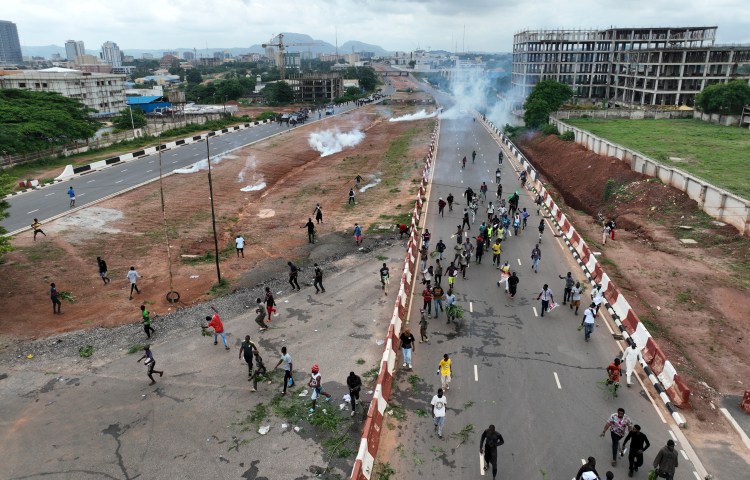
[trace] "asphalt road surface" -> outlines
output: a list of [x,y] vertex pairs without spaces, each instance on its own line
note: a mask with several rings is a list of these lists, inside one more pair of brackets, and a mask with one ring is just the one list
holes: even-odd
[[[404,447],[390,459],[399,478],[475,478],[493,475],[482,471],[479,449],[480,433],[493,423],[506,441],[498,450],[500,479],[572,479],[587,456],[597,457],[599,474],[613,469],[616,478],[627,477],[627,456],[611,467],[611,436],[599,437],[609,416],[621,406],[648,437],[653,445],[645,454],[645,464],[636,475],[645,479],[656,452],[672,437],[670,429],[647,396],[656,392],[637,383],[631,388],[625,388],[624,374],[618,399],[597,383],[606,378],[605,368],[620,351],[606,320],[600,316],[590,342],[586,344],[582,331],[577,330],[590,293],[589,285],[578,316],[562,305],[542,317],[538,295],[544,283],[549,284],[556,302],[562,303],[564,280],[557,277],[571,271],[576,279],[585,283],[585,277],[548,222],[541,243],[542,258],[538,274],[531,270],[530,252],[538,239],[538,216],[530,193],[522,190],[506,151],[502,171],[503,196],[520,191],[520,207],[532,212],[526,231],[503,242],[502,261],[508,260],[520,279],[517,296],[512,300],[498,284],[499,271],[492,266],[492,254],[485,254],[479,266],[473,259],[464,281],[459,274],[455,288],[458,302],[466,311],[465,323],[457,336],[455,326],[446,324],[444,313],[430,322],[430,344],[416,344],[412,371],[399,374],[400,386],[394,400],[413,412],[420,408],[430,413],[430,400],[441,384],[436,370],[444,352],[452,357],[454,378],[447,393],[448,410],[443,440],[437,439],[430,417],[410,416],[408,422],[416,427],[400,429],[396,442]],[[466,203],[462,193],[470,186],[477,194],[483,180],[489,185],[488,201],[497,204],[495,175],[500,147],[485,128],[467,114],[462,120],[442,120],[438,155],[430,193],[425,226],[432,232],[431,252],[439,239],[444,239],[452,260],[455,233]],[[422,286],[418,281],[411,311],[412,330],[417,338]],[[437,198],[445,199],[451,192],[457,201],[451,213],[446,207],[445,218],[438,216]],[[692,465],[682,453],[676,479],[694,478]],[[478,234],[478,225],[487,218],[485,202],[469,232],[475,238]],[[474,427],[466,443],[460,444],[459,432],[470,425]],[[404,378],[416,374],[420,380],[416,389],[411,388]],[[466,170],[460,169],[460,158],[467,156]],[[471,161],[472,149],[477,151],[476,162]],[[441,283],[447,289],[446,276]]]
[[[159,175],[159,159],[156,153],[66,180],[56,184],[9,198],[9,216],[0,223],[9,232],[27,228],[36,217],[42,222],[72,210],[69,206],[68,187],[73,186],[76,196],[75,208],[84,207],[102,199],[116,195],[134,187],[157,179]],[[272,122],[210,138],[209,143],[211,158],[218,156],[293,128]],[[206,158],[207,154],[205,140],[195,143],[181,146],[162,152],[162,163],[163,173],[167,174],[177,169],[184,168]],[[336,115],[356,109],[354,104],[336,107]],[[327,116],[320,120],[311,116],[308,124],[320,121],[324,122]]]

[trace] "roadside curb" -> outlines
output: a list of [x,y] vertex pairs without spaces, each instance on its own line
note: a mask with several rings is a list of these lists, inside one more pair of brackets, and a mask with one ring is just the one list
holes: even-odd
[[364,426],[358,452],[350,479],[355,480],[370,480],[378,450],[383,421],[390,397],[398,352],[398,339],[401,332],[402,324],[408,321],[409,309],[411,298],[410,293],[416,278],[416,267],[420,237],[417,232],[424,204],[423,196],[426,192],[436,152],[439,135],[440,124],[438,120],[432,135],[429,151],[425,157],[422,177],[412,213],[410,233],[397,297],[385,340],[385,347],[373,396]]
[[513,154],[514,158],[527,173],[534,190],[542,196],[543,204],[566,244],[592,285],[601,284],[604,293],[605,307],[613,319],[623,338],[630,345],[635,344],[641,352],[641,364],[654,387],[676,423],[683,428],[686,424],[685,418],[677,411],[677,407],[684,408],[689,406],[690,389],[681,378],[672,364],[658,345],[615,284],[605,272],[592,251],[554,201],[540,180],[540,175],[530,162],[512,142],[491,122],[482,116],[484,123]]

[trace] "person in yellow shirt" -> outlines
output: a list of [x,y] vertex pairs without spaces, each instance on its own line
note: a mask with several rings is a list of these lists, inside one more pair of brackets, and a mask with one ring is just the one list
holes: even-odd
[[496,267],[498,270],[500,267],[500,261],[502,249],[501,246],[501,240],[498,238],[492,246],[493,259],[493,263]]
[[438,372],[441,376],[441,380],[442,388],[449,389],[449,384],[451,380],[452,368],[452,362],[448,354],[444,354],[442,359],[439,363],[439,367]]

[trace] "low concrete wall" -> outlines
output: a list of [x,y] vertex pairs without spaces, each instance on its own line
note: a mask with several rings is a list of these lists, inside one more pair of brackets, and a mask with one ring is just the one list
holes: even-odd
[[565,123],[551,115],[550,123],[556,126],[561,134],[570,131],[575,134],[575,142],[598,154],[617,158],[627,163],[633,171],[652,177],[659,178],[662,182],[686,193],[691,199],[695,200],[703,211],[718,220],[730,224],[736,228],[744,235],[750,235],[750,201],[713,185],[706,181],[682,170],[661,163],[635,151],[596,136],[589,132]]
[[710,114],[705,113],[697,111],[693,111],[693,118],[708,122],[722,125],[727,126],[741,126],[740,121],[742,115],[732,115]]
[[603,109],[601,110],[563,110],[555,112],[554,116],[559,119],[581,118],[640,119],[648,118],[653,119],[695,118],[692,110],[685,111],[665,109],[667,110],[647,110],[625,109]]

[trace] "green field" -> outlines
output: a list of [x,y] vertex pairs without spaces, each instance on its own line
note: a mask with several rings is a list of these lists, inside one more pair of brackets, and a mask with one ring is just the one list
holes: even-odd
[[[750,200],[750,130],[716,125],[697,120],[689,119],[661,120],[647,119],[641,120],[580,118],[563,120],[567,123],[590,132],[593,134],[634,150],[663,163],[684,170],[745,198]],[[680,161],[671,161],[668,157],[677,157]]]

